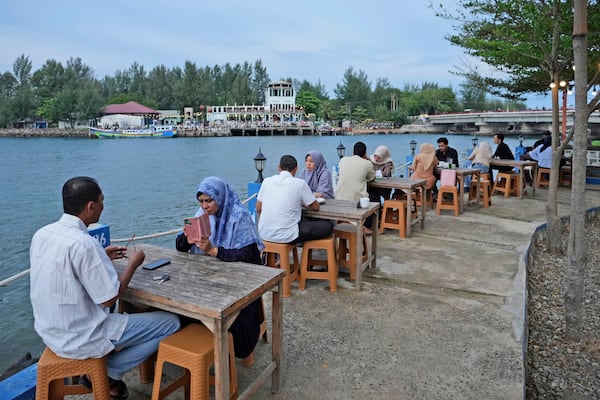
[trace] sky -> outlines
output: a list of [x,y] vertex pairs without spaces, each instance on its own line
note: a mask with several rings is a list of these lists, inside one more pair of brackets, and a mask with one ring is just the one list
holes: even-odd
[[[290,77],[324,85],[330,97],[334,97],[335,86],[343,82],[343,74],[349,67],[365,73],[374,88],[377,78],[387,78],[391,86],[399,88],[431,82],[460,91],[461,78],[452,74],[467,58],[462,49],[449,43],[444,37],[453,32],[453,23],[437,17],[427,6],[428,0],[311,0],[297,1],[247,0],[208,1],[192,0],[106,0],[102,1],[40,0],[3,1],[0,17],[0,73],[11,71],[14,62],[21,54],[30,58],[34,72],[50,58],[65,64],[68,59],[78,57],[93,70],[98,79],[129,68],[134,62],[144,66],[146,72],[159,65],[183,68],[186,61],[194,62],[198,67],[261,61],[272,81]],[[527,105],[532,108],[550,106],[550,95],[527,99]],[[436,0],[452,11],[458,0]]]

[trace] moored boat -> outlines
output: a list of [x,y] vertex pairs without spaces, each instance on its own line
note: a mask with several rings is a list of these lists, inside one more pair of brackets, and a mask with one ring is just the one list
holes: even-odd
[[130,129],[103,129],[92,127],[90,127],[90,135],[100,138],[169,138],[176,137],[177,133],[175,129],[171,126],[152,126],[148,128]]

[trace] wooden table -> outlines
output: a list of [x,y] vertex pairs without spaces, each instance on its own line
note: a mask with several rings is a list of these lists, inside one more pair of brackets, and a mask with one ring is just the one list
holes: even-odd
[[[361,287],[363,267],[366,266],[374,269],[376,266],[376,257],[377,241],[378,211],[380,204],[376,202],[370,202],[368,208],[357,208],[357,202],[344,200],[326,199],[325,203],[321,204],[318,211],[303,209],[303,215],[314,218],[327,219],[337,221],[347,221],[354,225],[356,229],[356,241],[355,258],[356,262],[355,267],[356,274],[355,287],[359,291]],[[371,253],[364,264],[362,261],[363,247],[362,237],[364,221],[371,215],[373,216],[373,233],[371,236]]]
[[[492,159],[490,162],[490,168],[497,167],[506,166],[515,167],[519,168],[520,174],[520,181],[522,185],[526,182],[524,168],[528,166],[532,166],[532,195],[536,195],[535,194],[537,179],[537,173],[538,165],[537,161],[533,160],[519,160],[497,159]],[[524,190],[521,188],[519,188],[520,197],[522,200]]]
[[416,190],[421,190],[421,210],[419,218],[423,230],[425,225],[426,203],[426,179],[392,178],[383,178],[368,183],[369,187],[380,188],[385,188],[401,190],[405,192],[407,197],[407,213],[406,221],[407,225],[406,230],[407,237],[411,237],[412,215],[410,211],[412,206],[412,193]]
[[[138,245],[146,254],[145,264],[160,258],[172,260],[170,264],[152,271],[145,270],[140,267],[133,276],[129,285],[120,298],[126,301],[153,307],[199,320],[213,332],[214,338],[215,376],[215,398],[222,400],[229,399],[228,340],[228,329],[234,321],[240,310],[271,289],[272,293],[272,360],[251,385],[240,395],[239,399],[249,398],[270,375],[272,380],[271,387],[273,393],[278,392],[281,382],[282,299],[282,281],[286,271],[278,269],[240,262],[223,262],[214,257],[179,252],[175,250],[149,245]],[[168,273],[171,279],[160,284],[151,277]],[[124,269],[125,264],[119,260],[114,263],[118,273]]]

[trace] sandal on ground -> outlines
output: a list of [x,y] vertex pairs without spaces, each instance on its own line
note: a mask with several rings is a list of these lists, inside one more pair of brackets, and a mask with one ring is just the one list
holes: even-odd
[[[120,380],[115,380],[109,377],[109,385],[111,398],[115,400],[123,400],[128,398],[129,394],[126,384]],[[81,375],[79,379],[79,383],[88,389],[92,391],[92,384],[87,375]]]
[[109,377],[109,381],[110,393],[112,400],[124,400],[128,398],[129,394],[128,388],[125,383],[121,380],[115,380]]

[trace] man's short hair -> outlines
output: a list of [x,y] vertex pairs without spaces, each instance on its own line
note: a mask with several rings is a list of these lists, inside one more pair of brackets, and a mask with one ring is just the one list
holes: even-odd
[[365,143],[359,141],[354,144],[353,153],[355,155],[357,155],[361,157],[364,157],[366,154],[367,149]]
[[449,145],[447,144],[449,143],[447,138],[445,137],[441,137],[437,139],[437,141],[438,145],[440,143],[444,143],[445,145]]
[[505,137],[504,134],[500,133],[495,133],[494,135],[502,142],[503,142]]
[[83,176],[71,178],[62,187],[63,206],[63,210],[65,214],[78,215],[82,212],[89,201],[96,201],[100,199],[102,192],[100,187],[96,180],[90,177]]
[[297,161],[295,157],[291,155],[283,155],[280,160],[279,166],[281,170],[287,171],[290,172],[297,168]]

